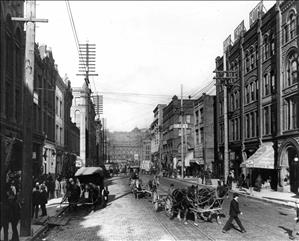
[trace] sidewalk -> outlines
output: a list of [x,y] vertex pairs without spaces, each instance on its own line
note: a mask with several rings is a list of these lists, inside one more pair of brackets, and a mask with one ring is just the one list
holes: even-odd
[[[238,193],[243,196],[253,199],[267,202],[272,203],[283,206],[290,207],[295,207],[295,201],[299,199],[299,196],[293,193],[289,192],[282,192],[274,191],[270,189],[263,189],[259,192],[255,191],[250,191],[249,189],[243,188],[241,190],[237,188],[235,183],[233,183],[233,186],[231,192],[235,192]],[[185,179],[179,178],[175,179],[166,177],[162,177],[165,178],[185,182],[192,184],[197,184],[203,186],[215,187],[216,189],[218,179],[212,179],[212,185],[208,185],[202,184],[202,183],[200,178],[183,178]]]
[[[47,225],[43,224],[47,221],[47,217],[40,217],[37,219],[32,219],[32,223],[31,227],[32,231],[31,232],[31,236],[23,237],[19,237],[20,241],[28,241],[30,240],[37,235],[42,233],[43,232],[47,229]],[[46,204],[48,217],[53,217],[59,215],[61,211],[62,213],[63,207],[64,206],[60,207],[57,205],[61,202],[61,198],[56,198],[58,199],[53,198],[55,199],[48,200],[47,206]],[[9,240],[11,239],[12,235],[11,225],[9,225],[9,232],[8,236]],[[1,236],[1,240],[4,240],[4,236],[2,228]],[[20,220],[18,224],[18,230],[20,236]],[[41,208],[39,211],[39,216],[41,213]]]

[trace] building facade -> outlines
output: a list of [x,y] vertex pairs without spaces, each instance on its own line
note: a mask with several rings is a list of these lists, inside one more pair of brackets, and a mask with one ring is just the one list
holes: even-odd
[[[24,81],[23,77],[24,69],[25,39],[24,26],[22,22],[12,21],[11,18],[16,16],[23,17],[24,9],[24,1],[1,1],[0,4],[0,65],[0,178],[0,201],[3,201],[5,196],[5,187],[7,180],[7,173],[11,179],[13,174],[17,174],[14,180],[17,186],[18,195],[21,190],[21,183],[18,182],[22,168],[23,150],[23,100]],[[2,218],[6,210],[1,208],[0,213]]]
[[[126,163],[129,165],[139,165],[142,160],[143,156],[146,157],[144,152],[143,154],[143,141],[149,134],[147,130],[136,128],[129,132],[111,132],[107,133],[109,141],[109,153],[110,161],[116,163]],[[149,138],[148,141],[149,144]]]
[[71,116],[72,120],[80,130],[80,158],[82,162],[82,166],[94,166],[96,163],[97,154],[96,151],[96,133],[95,112],[94,105],[91,99],[91,91],[85,82],[82,87],[73,87],[73,96],[74,96],[72,105],[71,110]]
[[67,86],[64,93],[64,127],[65,125],[64,134],[64,152],[63,156],[62,165],[61,175],[67,177],[73,176],[76,170],[76,163],[77,159],[80,154],[80,131],[76,124],[71,121],[70,112],[73,98],[71,84],[70,80],[65,75],[64,82],[66,86]]
[[151,159],[156,167],[159,171],[162,169],[161,165],[161,161],[162,141],[162,134],[163,114],[163,108],[167,106],[163,104],[160,104],[156,106],[156,107],[153,111],[154,115],[154,119],[150,127],[151,137]]
[[207,95],[204,92],[201,97],[194,101],[194,157],[191,163],[191,165],[193,172],[201,171],[209,169],[216,175],[218,176],[219,172],[218,169],[220,168],[217,162],[215,162],[216,152],[216,124],[215,117],[216,107],[215,109],[216,98],[215,96]]
[[[270,177],[273,189],[297,191],[299,185],[297,176],[299,172],[298,158],[299,156],[298,133],[298,41],[298,3],[294,1],[277,1],[275,5],[265,13],[261,12],[257,14],[258,18],[251,22],[250,29],[244,32],[227,48],[225,64],[222,57],[216,58],[216,69],[221,71],[226,64],[226,69],[234,72],[236,77],[227,85],[228,124],[229,168],[234,169],[238,176],[243,166],[245,172],[252,169],[252,183],[259,173],[264,180]],[[217,86],[217,101],[218,160],[223,162],[224,150],[224,110],[223,105],[224,101],[223,82],[219,82]]]
[[[173,96],[172,100],[163,110],[163,121],[162,130],[163,134],[162,151],[162,164],[163,168],[171,172],[176,170],[180,171],[181,161],[181,110],[181,100],[177,96]],[[188,99],[183,99],[183,109],[184,117],[183,122],[184,126],[183,140],[184,156],[188,156],[192,154],[194,149],[194,136],[193,138],[194,119],[193,114],[194,100]],[[186,169],[190,169],[188,164],[184,166],[189,168]],[[186,170],[188,173],[189,175],[189,170]]]

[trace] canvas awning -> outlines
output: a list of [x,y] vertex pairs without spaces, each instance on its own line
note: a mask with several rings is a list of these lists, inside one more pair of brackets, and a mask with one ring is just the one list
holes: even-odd
[[274,153],[273,144],[272,142],[268,142],[266,143],[262,143],[262,144],[258,149],[256,152],[240,165],[241,167],[250,168],[257,168],[270,169],[274,169]]
[[189,167],[190,165],[190,161],[194,158],[193,153],[193,151],[189,152],[188,152],[185,157],[185,161],[184,159],[185,163],[184,161],[186,167]]
[[97,174],[97,173],[101,175],[103,175],[103,169],[100,167],[81,167],[80,170],[79,168],[75,174],[75,176],[83,176]]

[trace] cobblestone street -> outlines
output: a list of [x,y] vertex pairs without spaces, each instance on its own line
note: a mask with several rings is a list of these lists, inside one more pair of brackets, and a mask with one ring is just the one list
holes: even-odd
[[[222,218],[222,224],[212,223],[199,220],[199,227],[194,226],[192,219],[188,220],[188,224],[184,224],[176,219],[170,220],[163,211],[155,213],[150,198],[137,200],[130,192],[127,178],[123,178],[115,177],[108,181],[110,193],[110,200],[107,207],[96,211],[92,211],[82,208],[70,214],[70,222],[65,226],[61,226],[51,229],[43,240],[51,241],[66,240],[266,240],[288,240],[291,231],[293,227],[294,210],[240,197],[240,209],[245,213],[240,218],[248,232],[244,234],[235,229],[231,229],[228,233],[224,234],[220,231],[228,217]],[[186,186],[186,184],[178,180],[161,179],[161,183],[159,191],[161,194],[167,189],[170,183],[174,183],[178,187]],[[231,197],[224,202],[224,213],[228,215],[228,207]],[[142,179],[145,184],[151,176],[143,176]]]

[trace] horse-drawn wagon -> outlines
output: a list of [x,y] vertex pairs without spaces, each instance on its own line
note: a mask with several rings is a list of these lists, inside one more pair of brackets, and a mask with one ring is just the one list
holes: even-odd
[[195,222],[195,225],[197,225],[197,221],[198,217],[199,217],[206,221],[211,221],[214,214],[218,223],[221,215],[223,215],[222,208],[223,203],[225,196],[228,192],[228,188],[222,186],[222,190],[219,191],[218,189],[206,187],[201,187],[193,185],[187,189],[174,189],[171,193],[164,195],[159,195],[155,191],[153,195],[154,210],[157,211],[162,207],[164,210],[167,216],[172,217],[176,214],[180,220],[182,215],[186,222],[187,213],[193,213]]
[[[100,167],[82,167],[78,169],[74,176],[74,178],[70,178],[70,182],[68,185],[68,189],[66,194],[62,199],[61,203],[67,203],[71,206],[84,205],[90,205],[94,206],[102,203],[102,192],[104,188],[104,170]],[[74,179],[79,179],[77,184]]]

